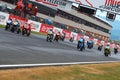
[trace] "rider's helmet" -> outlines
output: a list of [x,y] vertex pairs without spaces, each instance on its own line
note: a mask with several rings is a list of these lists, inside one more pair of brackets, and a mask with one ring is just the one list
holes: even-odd
[[49,30],[52,31],[53,31],[51,27]]
[[110,46],[110,42],[109,44],[108,42],[106,46]]
[[12,18],[8,19],[12,21]]

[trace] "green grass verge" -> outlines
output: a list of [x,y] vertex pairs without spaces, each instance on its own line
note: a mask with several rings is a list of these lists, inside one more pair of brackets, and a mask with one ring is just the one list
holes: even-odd
[[108,63],[106,64],[93,64],[79,65],[63,66],[56,66],[44,67],[34,68],[22,69],[6,70],[0,70],[0,76],[1,74],[0,80],[120,80],[120,63]]
[[1,25],[0,23],[0,28],[5,28],[5,25]]
[[[43,35],[46,36],[48,34],[44,33],[43,33],[32,31],[33,34]],[[5,25],[1,25],[0,23],[0,28],[5,28]]]

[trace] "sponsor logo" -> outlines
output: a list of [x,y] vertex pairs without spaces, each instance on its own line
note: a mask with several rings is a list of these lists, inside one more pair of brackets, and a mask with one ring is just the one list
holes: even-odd
[[120,13],[120,1],[114,0],[106,0],[104,5],[98,7],[101,9],[113,12],[118,13]]
[[[75,0],[75,1],[80,3],[81,4],[88,5],[89,6],[98,8],[103,10],[110,11],[111,12],[120,14],[120,0],[105,0],[102,4],[98,5],[100,4],[96,5],[94,4],[96,4],[95,1],[91,2],[91,0]],[[94,3],[93,4],[93,2],[94,2]]]
[[[87,3],[87,5],[93,7],[93,5],[89,0],[85,0],[83,1]],[[81,4],[82,6],[83,3],[82,2],[83,0],[74,0],[77,2]]]
[[105,5],[118,6],[120,5],[120,1],[114,0],[106,0]]
[[6,17],[2,15],[0,15],[0,20],[1,22],[5,20]]
[[34,1],[45,3],[43,4],[53,5],[51,6],[56,6],[61,5],[62,6],[66,6],[67,3],[65,1],[61,0],[36,0]]
[[32,27],[35,27],[33,28],[38,29],[39,27],[39,25],[38,24],[34,24],[34,22]]
[[38,2],[42,2],[44,0],[35,0]]

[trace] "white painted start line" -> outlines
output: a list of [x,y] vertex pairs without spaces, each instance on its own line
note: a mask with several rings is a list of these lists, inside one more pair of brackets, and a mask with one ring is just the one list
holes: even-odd
[[61,63],[49,63],[35,64],[20,64],[6,65],[0,65],[0,69],[7,69],[20,68],[34,67],[48,66],[60,66],[71,65],[84,64],[95,64],[108,63],[120,62],[120,61],[96,61],[92,62],[75,62]]

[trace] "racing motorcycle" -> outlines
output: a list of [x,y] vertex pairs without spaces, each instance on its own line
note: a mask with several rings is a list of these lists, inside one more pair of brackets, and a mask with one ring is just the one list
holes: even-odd
[[60,40],[63,41],[64,41],[65,37],[65,34],[63,34],[62,36],[61,34]]
[[6,24],[5,28],[6,32],[7,30],[11,30],[12,25],[12,21],[8,21]]
[[23,26],[22,31],[22,35],[26,35],[25,34],[28,36],[30,36],[31,32],[31,29],[29,28],[27,28]]
[[99,45],[98,48],[99,52],[100,50],[101,52],[103,45]]
[[60,38],[61,37],[60,34],[56,34],[54,40],[55,41],[57,41],[57,43]]
[[88,41],[87,44],[87,48],[89,49],[93,48],[93,43]]
[[84,47],[84,43],[82,42],[78,42],[77,49],[80,49],[78,50],[83,51]]
[[18,24],[19,23],[13,23],[12,27],[11,28],[11,32],[15,33],[14,32],[16,31],[18,35],[20,32],[21,32],[19,27]]
[[53,40],[54,35],[52,34],[48,34],[46,40],[47,41],[52,42]]
[[118,49],[116,48],[114,48],[114,54],[117,54],[118,53]]
[[106,47],[104,50],[104,54],[106,57],[110,55],[111,53],[110,48]]
[[8,24],[5,26],[5,27],[6,32],[9,28],[10,31],[11,27],[11,24],[6,23]]

